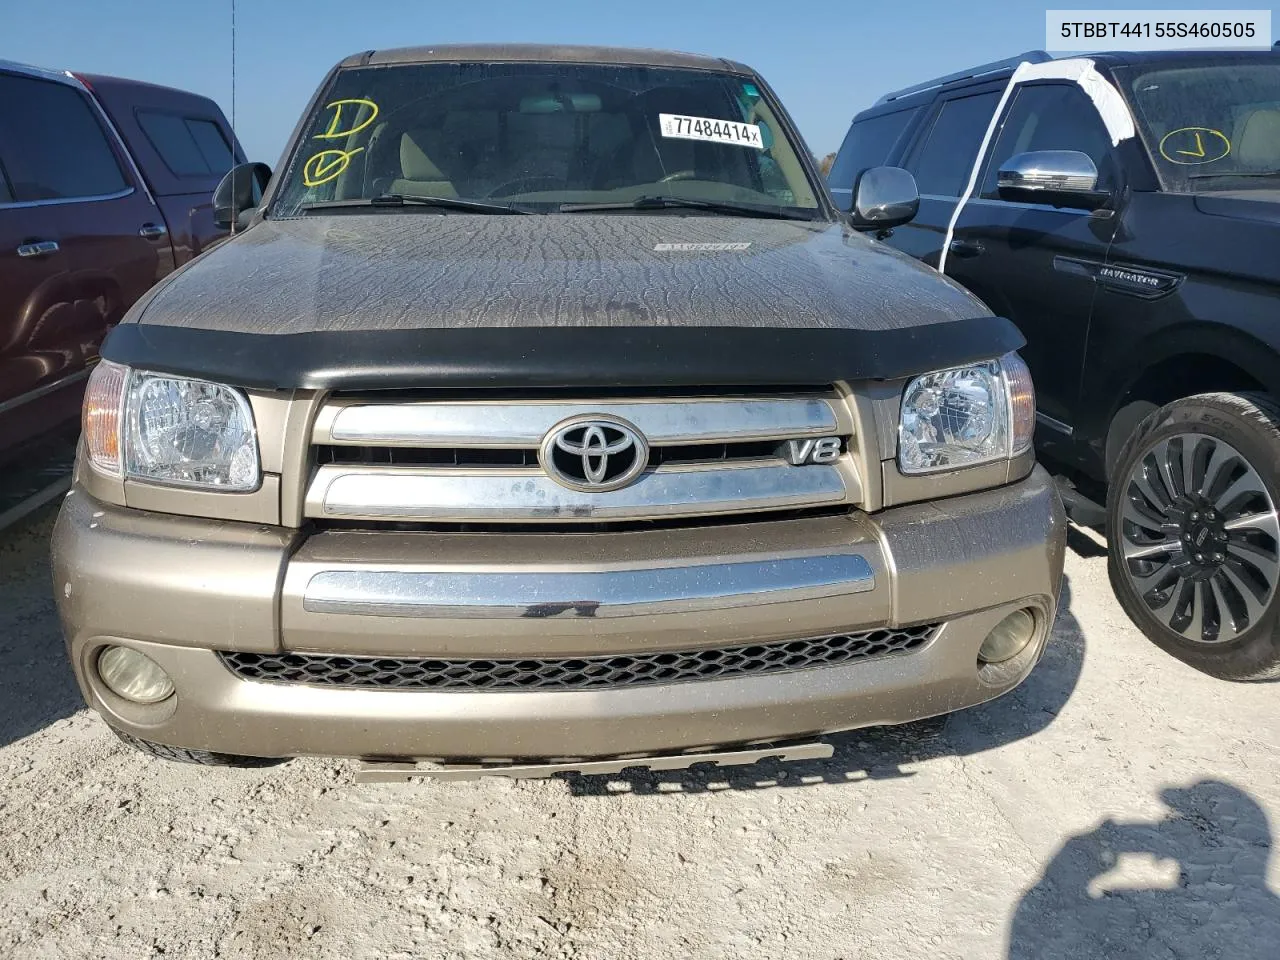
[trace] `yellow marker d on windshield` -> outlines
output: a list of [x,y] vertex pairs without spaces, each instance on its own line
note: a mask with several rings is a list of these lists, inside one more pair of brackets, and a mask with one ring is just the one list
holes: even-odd
[[1186,127],[1171,131],[1160,140],[1159,150],[1163,158],[1175,164],[1192,165],[1210,163],[1224,158],[1231,153],[1231,143],[1225,134],[1216,129],[1204,127]]
[[[313,139],[341,139],[359,132],[372,124],[379,111],[377,104],[372,100],[357,98],[355,99],[340,99],[327,104],[324,109],[334,111],[329,126],[323,133],[315,135]],[[361,115],[366,107],[369,111],[368,116],[360,119]],[[344,115],[348,115],[347,126],[343,127]]]
[[353,157],[365,148],[357,148],[349,151],[334,149],[320,151],[309,158],[304,165],[302,171],[304,185],[308,187],[318,186],[337,178],[347,167]]

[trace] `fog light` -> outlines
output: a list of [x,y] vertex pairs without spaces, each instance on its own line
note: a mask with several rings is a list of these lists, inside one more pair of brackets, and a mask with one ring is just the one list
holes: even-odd
[[130,648],[118,646],[108,646],[100,653],[97,663],[98,672],[107,687],[114,693],[124,699],[135,703],[146,704],[159,703],[174,694],[174,685],[165,671],[150,658]]
[[978,653],[979,660],[985,663],[998,663],[1011,659],[1016,656],[1024,649],[1034,636],[1036,623],[1035,616],[1030,610],[1022,609],[1008,615],[993,628],[985,639]]

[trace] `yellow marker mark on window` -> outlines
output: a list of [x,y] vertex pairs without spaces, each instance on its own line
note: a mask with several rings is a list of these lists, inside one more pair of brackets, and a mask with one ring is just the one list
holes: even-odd
[[333,149],[320,151],[309,158],[304,165],[302,171],[304,185],[308,187],[319,186],[336,178],[347,168],[353,156],[363,151],[364,147],[348,151]]
[[[315,135],[313,139],[339,139],[348,137],[368,127],[378,115],[379,109],[375,102],[367,99],[340,99],[327,104],[324,109],[333,111],[329,125],[325,132]],[[368,116],[361,119],[361,115],[367,107]],[[348,125],[344,127],[344,116]]]
[[1160,142],[1159,151],[1162,157],[1172,163],[1183,165],[1194,165],[1210,163],[1224,158],[1231,153],[1231,144],[1227,136],[1219,130],[1205,127],[1186,127],[1174,130],[1165,135]]

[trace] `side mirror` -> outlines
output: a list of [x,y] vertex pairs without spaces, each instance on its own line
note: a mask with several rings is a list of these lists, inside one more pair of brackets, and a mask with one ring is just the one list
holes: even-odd
[[886,229],[906,223],[915,217],[919,208],[919,195],[916,181],[911,173],[899,167],[881,166],[867,169],[854,182],[851,220],[853,227]]
[[1097,190],[1098,172],[1093,160],[1083,152],[1066,150],[1046,150],[1020,153],[1009,158],[997,171],[997,188],[1000,199],[1095,210],[1105,206],[1111,199],[1110,192]]
[[232,168],[224,177],[213,194],[213,212],[215,225],[224,229],[243,229],[258,206],[271,177],[270,167],[262,163],[243,163]]

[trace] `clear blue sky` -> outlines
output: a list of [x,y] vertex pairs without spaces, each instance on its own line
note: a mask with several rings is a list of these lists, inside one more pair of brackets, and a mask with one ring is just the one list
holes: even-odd
[[[638,3],[615,0],[474,0],[462,3],[433,0],[237,0],[237,131],[249,157],[274,164],[301,110],[329,66],[348,54],[369,48],[466,41],[564,42],[657,47],[713,54],[743,61],[757,68],[778,92],[817,156],[837,148],[853,114],[889,89],[1043,45],[1045,8],[1136,8],[1142,4],[1084,0],[1033,5],[1019,0],[799,0],[647,0]],[[0,22],[0,57],[45,66],[119,75],[188,89],[210,96],[231,114],[230,0],[5,0]],[[1184,8],[1265,8],[1261,3],[1201,0]]]

